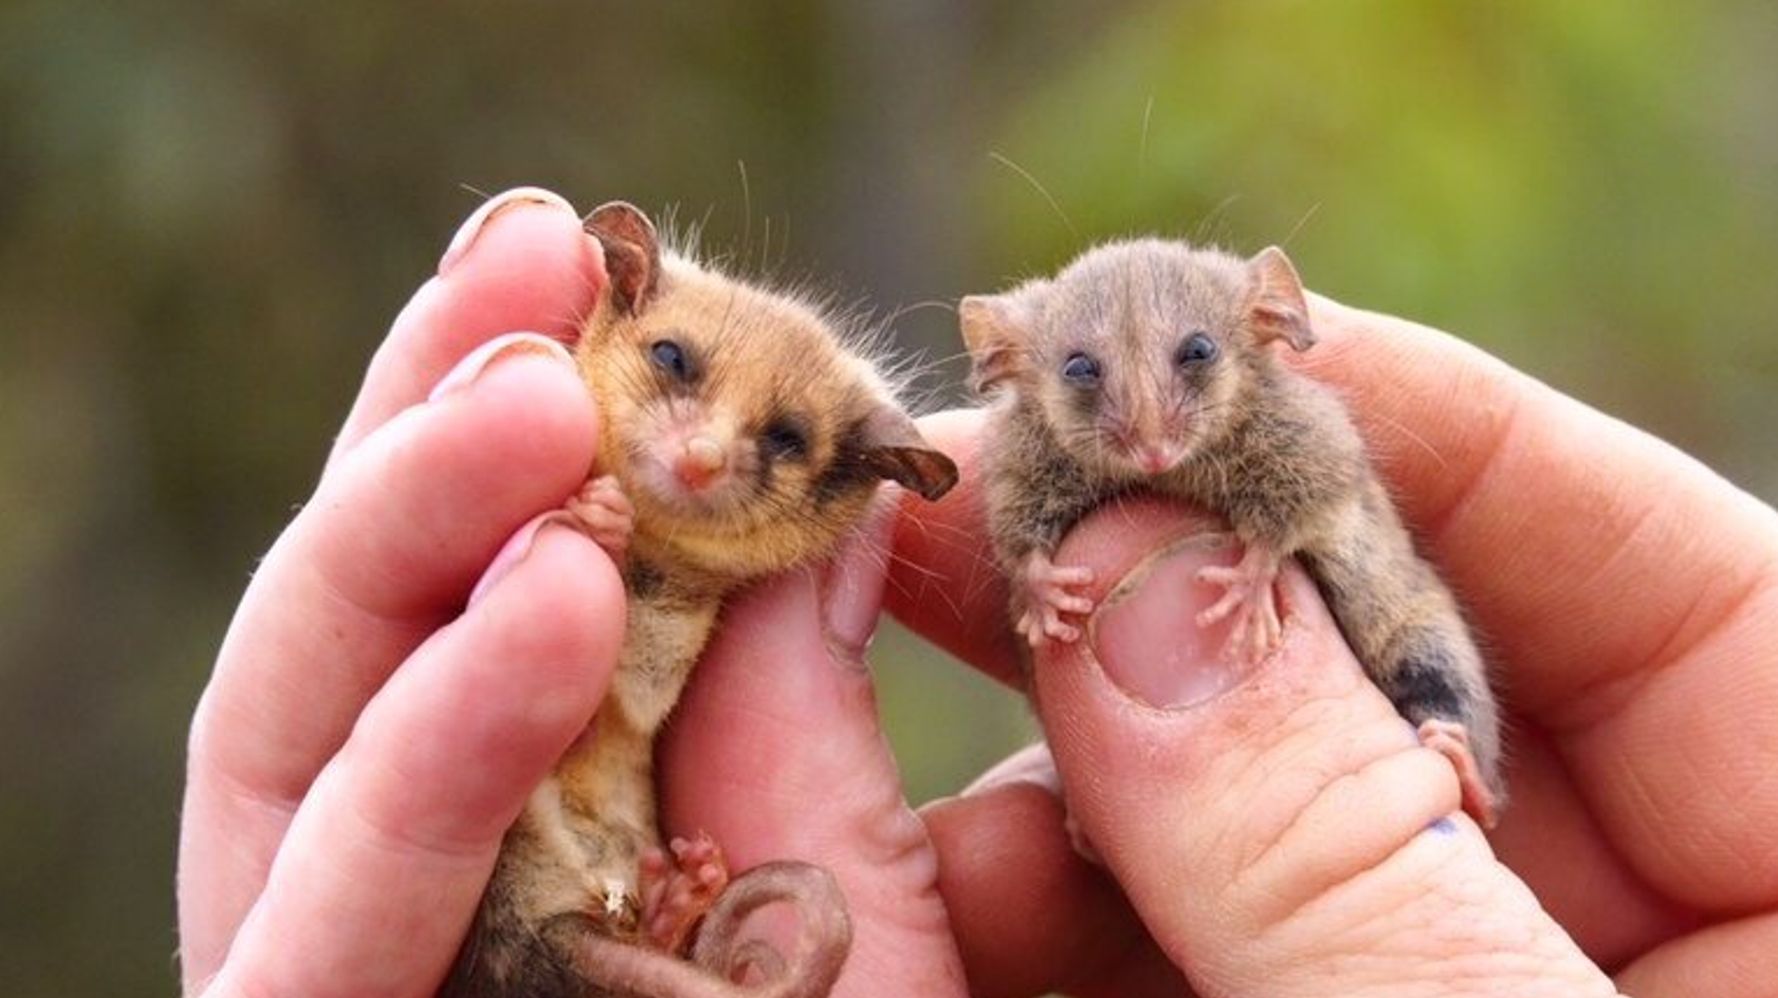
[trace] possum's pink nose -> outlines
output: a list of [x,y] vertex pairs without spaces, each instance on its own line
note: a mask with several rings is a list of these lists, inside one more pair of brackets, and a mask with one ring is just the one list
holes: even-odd
[[723,473],[727,463],[727,453],[720,443],[711,437],[699,434],[688,439],[673,463],[674,474],[687,488],[696,491],[702,490]]
[[1134,449],[1132,456],[1139,467],[1147,474],[1158,474],[1171,469],[1178,461],[1180,455],[1175,448],[1162,444],[1140,446]]

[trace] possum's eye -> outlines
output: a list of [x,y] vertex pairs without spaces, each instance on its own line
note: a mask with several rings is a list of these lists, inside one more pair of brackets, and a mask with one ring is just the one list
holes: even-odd
[[1215,359],[1219,352],[1218,344],[1206,332],[1193,332],[1180,345],[1176,352],[1175,361],[1180,367],[1205,363]]
[[1092,387],[1099,382],[1101,374],[1098,362],[1083,352],[1076,352],[1069,355],[1062,365],[1061,374],[1064,380],[1077,387]]
[[791,421],[779,420],[768,425],[759,436],[759,447],[765,454],[774,459],[799,460],[807,454],[808,444],[805,433]]
[[692,364],[684,348],[672,340],[662,339],[654,342],[649,349],[650,358],[656,367],[669,374],[677,381],[684,382],[691,380],[693,372]]

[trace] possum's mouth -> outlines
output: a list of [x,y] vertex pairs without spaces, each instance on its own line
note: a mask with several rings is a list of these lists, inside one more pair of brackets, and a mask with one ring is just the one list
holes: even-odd
[[674,464],[674,454],[662,453],[660,447],[652,445],[630,455],[626,485],[634,501],[660,516],[702,528],[718,530],[746,517],[751,501],[756,498],[757,476],[748,455],[729,454],[722,470],[702,480],[687,481]]
[[635,489],[651,504],[678,515],[701,517],[718,516],[735,502],[733,483],[727,482],[694,488],[681,480],[667,463],[653,455],[647,455],[631,467]]

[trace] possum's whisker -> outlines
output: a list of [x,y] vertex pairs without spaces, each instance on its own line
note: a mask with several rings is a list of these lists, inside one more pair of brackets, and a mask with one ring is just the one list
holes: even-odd
[[1303,228],[1319,211],[1321,203],[1317,202],[1308,209],[1299,219],[1279,244],[1287,248]]
[[920,310],[934,308],[953,313],[957,310],[953,303],[938,299],[929,299],[901,305],[892,310],[884,320],[886,325],[890,325],[907,315]]
[[992,151],[988,154],[992,159],[1021,176],[1041,195],[1068,229],[1075,242],[1082,241],[1081,234],[1054,196],[1027,170],[1003,154],[997,151]]
[[1224,220],[1226,210],[1242,198],[1242,194],[1235,193],[1226,196],[1207,212],[1192,235],[1192,242],[1202,243],[1207,241],[1211,243],[1215,242],[1213,226]]
[[1141,135],[1139,144],[1137,170],[1139,179],[1146,166],[1146,160],[1152,115],[1155,103],[1155,97],[1151,93],[1147,98],[1142,119]]
[[737,165],[743,201],[743,223],[742,250],[745,255],[742,260],[744,264],[751,260],[751,215],[752,209],[750,185],[744,159],[737,159]]
[[1371,411],[1364,414],[1366,420],[1374,420],[1396,431],[1420,448],[1437,463],[1441,470],[1448,468],[1448,463],[1436,447],[1404,423],[1377,412]]

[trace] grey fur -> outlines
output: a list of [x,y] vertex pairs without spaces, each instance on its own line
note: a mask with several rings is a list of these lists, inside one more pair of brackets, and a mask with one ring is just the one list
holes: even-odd
[[[1048,556],[1078,519],[1111,498],[1139,489],[1174,496],[1224,516],[1239,538],[1298,558],[1316,582],[1359,662],[1404,717],[1413,722],[1435,719],[1462,723],[1486,785],[1501,800],[1499,720],[1482,657],[1449,590],[1421,557],[1374,472],[1350,418],[1331,390],[1280,365],[1264,339],[1285,338],[1302,349],[1313,342],[1299,288],[1260,288],[1269,278],[1294,286],[1295,272],[1275,249],[1249,262],[1219,251],[1159,240],[1113,242],[1085,253],[1053,279],[1031,281],[1000,296],[966,298],[961,311],[979,382],[993,399],[984,471],[993,546],[1005,572],[1016,579],[1033,552]],[[1141,423],[1184,451],[1169,471],[1148,475],[1118,457],[1107,428]],[[1071,353],[1089,352],[1104,373],[1092,392],[1069,387],[1058,372]],[[1198,330],[1210,334],[1222,348],[1215,361],[1198,366],[1175,363],[1177,343]]]

